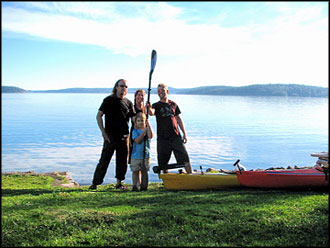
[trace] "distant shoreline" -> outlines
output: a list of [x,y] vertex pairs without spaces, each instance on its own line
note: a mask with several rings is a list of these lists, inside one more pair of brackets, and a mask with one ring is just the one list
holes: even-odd
[[[177,88],[169,87],[170,94],[200,95],[244,96],[285,96],[308,97],[328,97],[328,88],[324,87],[313,86],[294,84],[256,84],[258,85],[238,86],[240,87],[228,86],[206,86],[191,88]],[[112,92],[112,88],[71,88],[55,90],[27,90],[20,88],[12,86],[2,86],[2,93],[92,93],[109,94]],[[129,88],[127,93],[134,93],[138,88]],[[157,94],[157,89],[152,87],[151,94]],[[147,88],[141,88],[146,91],[147,91]]]

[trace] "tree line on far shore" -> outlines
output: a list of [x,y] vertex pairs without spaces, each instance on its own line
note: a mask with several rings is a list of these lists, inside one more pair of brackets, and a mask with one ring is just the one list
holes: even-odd
[[[236,87],[232,86],[206,86],[191,88],[179,88],[169,87],[170,94],[178,94],[201,95],[215,95],[248,96],[287,96],[310,97],[328,97],[328,88],[322,87],[304,85],[294,84],[255,84],[257,85],[252,85]],[[22,89],[22,88],[11,86],[2,86],[2,93],[107,93],[111,94],[112,88],[71,88],[56,90],[34,90],[34,91]],[[129,88],[127,93],[133,93],[139,88]],[[150,93],[157,93],[157,88],[152,88]],[[143,88],[147,92],[147,88]]]

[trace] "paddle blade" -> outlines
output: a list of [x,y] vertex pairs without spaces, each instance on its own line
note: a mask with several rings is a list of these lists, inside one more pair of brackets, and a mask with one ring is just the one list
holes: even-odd
[[157,58],[157,54],[155,50],[152,50],[151,59],[151,68],[150,72],[152,73],[154,70],[156,64]]

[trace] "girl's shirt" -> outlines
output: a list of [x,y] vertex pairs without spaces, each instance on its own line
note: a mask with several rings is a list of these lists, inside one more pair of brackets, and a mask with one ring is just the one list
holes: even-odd
[[[131,159],[143,159],[144,143],[144,141],[142,141],[139,145],[138,143],[134,141],[133,144]],[[146,139],[145,159],[150,157],[150,139]],[[134,140],[140,136],[143,131],[144,130],[137,129],[133,129],[132,135],[132,139]]]

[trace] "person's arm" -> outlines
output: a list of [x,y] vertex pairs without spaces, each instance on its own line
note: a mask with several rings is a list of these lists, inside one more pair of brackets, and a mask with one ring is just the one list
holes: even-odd
[[134,135],[133,137],[134,141],[139,144],[142,143],[146,135],[148,139],[152,139],[153,137],[153,132],[148,120],[147,120],[146,124],[146,128],[144,128],[142,133],[136,138],[134,140]]
[[106,141],[110,142],[110,140],[104,128],[103,121],[102,117],[103,117],[104,114],[103,111],[99,110],[96,117],[98,126],[101,132],[104,139],[104,141]]
[[[135,140],[133,135],[134,142],[136,142],[138,144],[142,143],[146,134],[147,134],[147,130],[145,128],[142,133],[137,137],[136,136]],[[132,131],[135,132],[135,130]]]
[[153,106],[149,103],[151,102],[149,102],[146,104],[146,108],[148,109],[148,114],[152,116],[156,115],[155,114],[155,109],[151,107]]
[[181,117],[179,116],[181,115],[177,115],[176,118],[179,126],[182,131],[183,135],[183,139],[184,143],[187,143],[187,137],[183,121]]
[[146,122],[147,126],[147,134],[149,139],[152,139],[153,137],[153,131],[151,126],[147,118]]

